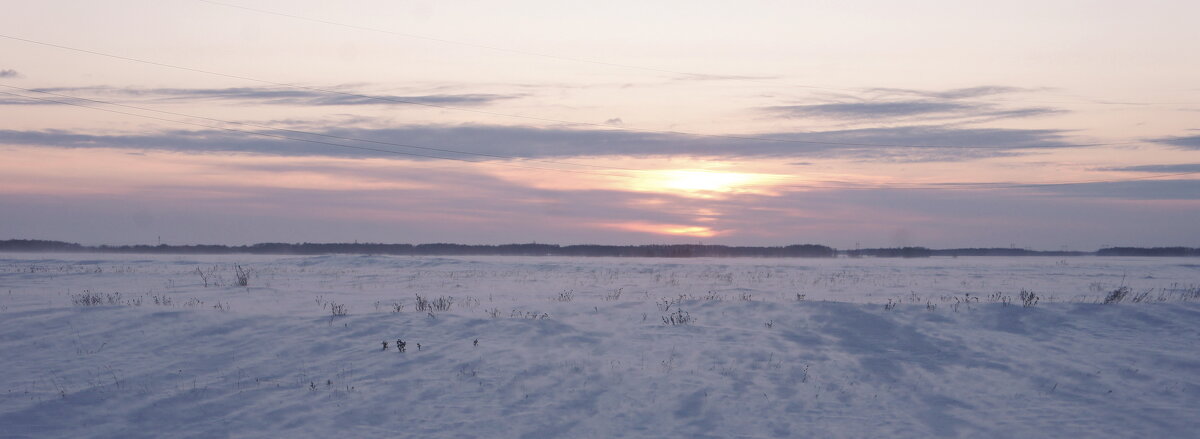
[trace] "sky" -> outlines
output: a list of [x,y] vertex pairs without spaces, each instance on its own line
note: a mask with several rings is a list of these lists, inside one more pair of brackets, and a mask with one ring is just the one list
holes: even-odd
[[222,0],[0,2],[0,224],[0,239],[50,239],[92,244],[244,244],[260,242],[529,243],[785,245],[810,242],[839,248],[913,246],[1091,250],[1109,246],[1200,246],[1200,26],[1200,2],[1037,1],[983,2],[937,1],[658,1],[571,2]]

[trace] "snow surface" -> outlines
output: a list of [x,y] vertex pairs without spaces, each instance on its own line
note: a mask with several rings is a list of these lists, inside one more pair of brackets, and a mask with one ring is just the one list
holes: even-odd
[[[160,256],[97,254],[0,254],[0,437],[454,437],[499,438],[606,437],[1198,437],[1200,426],[1200,263],[1194,259],[1113,258],[741,259],[622,259],[612,258],[320,256]],[[454,297],[449,311],[416,311],[416,298]],[[1107,293],[1124,285],[1132,289],[1122,304],[1101,304]],[[1018,295],[1023,289],[1039,295],[1038,303],[1026,308]],[[252,270],[246,286],[235,286],[238,266]],[[397,337],[408,343],[403,354],[395,349]]]

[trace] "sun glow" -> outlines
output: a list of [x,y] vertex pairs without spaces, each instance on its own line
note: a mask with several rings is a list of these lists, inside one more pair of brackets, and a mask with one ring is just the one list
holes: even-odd
[[624,230],[666,235],[685,236],[708,238],[715,236],[721,233],[709,227],[672,224],[658,224],[637,222],[629,223],[605,224],[606,227]]
[[661,170],[644,172],[633,184],[632,189],[640,191],[667,193],[708,198],[723,194],[738,193],[763,193],[763,187],[771,177],[767,175],[703,170]]

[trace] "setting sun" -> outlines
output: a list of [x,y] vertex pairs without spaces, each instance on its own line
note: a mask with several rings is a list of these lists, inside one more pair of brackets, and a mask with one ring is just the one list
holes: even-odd
[[603,226],[616,229],[643,232],[663,235],[686,236],[705,238],[717,236],[719,232],[709,227],[674,224],[659,224],[639,222],[625,223],[606,224]]
[[660,192],[705,197],[710,197],[718,193],[755,192],[760,191],[752,186],[762,186],[769,177],[767,175],[703,170],[662,170],[647,172],[640,176],[633,185],[633,189],[641,191],[654,192]]

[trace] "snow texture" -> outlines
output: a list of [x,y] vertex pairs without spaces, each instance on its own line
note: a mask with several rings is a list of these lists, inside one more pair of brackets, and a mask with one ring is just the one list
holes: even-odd
[[[594,438],[943,437],[1195,437],[1200,427],[1200,267],[1191,259],[1108,258],[748,259],[666,259],[331,256],[170,256],[71,254],[4,254],[0,256],[0,438],[91,437],[299,437]],[[418,310],[417,295],[437,306],[448,304],[449,310]],[[1102,303],[1123,286],[1129,290],[1119,303]],[[1023,304],[1021,290],[1036,293],[1037,303]],[[237,267],[250,271],[245,286],[238,285]]]

